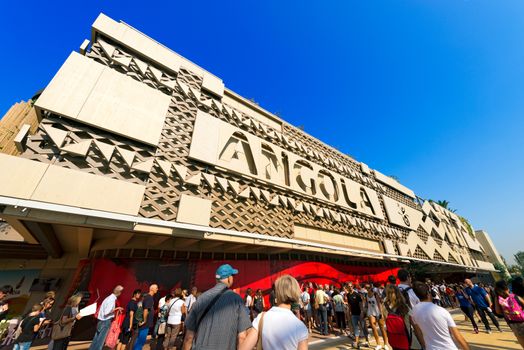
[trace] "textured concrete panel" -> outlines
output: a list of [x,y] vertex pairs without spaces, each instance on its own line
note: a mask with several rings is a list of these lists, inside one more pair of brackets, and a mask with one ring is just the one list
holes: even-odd
[[381,173],[376,170],[375,171],[375,176],[377,180],[378,181],[383,183],[407,195],[412,198],[416,197],[414,192],[413,191],[392,178]]
[[420,225],[421,226],[423,213],[421,211],[414,209],[386,196],[382,196],[384,203],[385,208],[389,221],[393,224],[401,226],[411,230],[417,230]]
[[44,109],[71,118],[76,118],[90,93],[102,73],[104,66],[75,52],[72,52],[35,103],[35,107],[39,109]]
[[209,224],[211,213],[211,207],[212,201],[210,200],[204,199],[183,194],[180,199],[178,210],[177,221],[179,222],[200,225],[205,226],[209,226]]
[[39,201],[105,211],[124,214],[137,215],[139,210],[143,195],[145,190],[145,186],[109,178],[51,165],[45,173],[30,199]]
[[7,155],[0,153],[0,195],[3,196],[25,199],[29,199],[37,186],[40,180],[46,171],[49,165],[42,163],[25,159]]
[[40,97],[36,103],[37,107],[126,137],[156,146],[158,142],[170,101],[170,97],[127,76],[100,64],[95,61],[76,53],[72,53]]

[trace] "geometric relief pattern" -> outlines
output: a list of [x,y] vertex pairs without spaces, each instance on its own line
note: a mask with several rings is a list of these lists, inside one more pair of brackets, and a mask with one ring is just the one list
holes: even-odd
[[21,156],[29,159],[61,166],[66,168],[78,170],[97,175],[101,175],[138,184],[144,184],[147,180],[148,175],[142,172],[131,169],[134,164],[143,162],[153,157],[153,149],[124,138],[64,118],[60,118],[48,113],[41,122],[35,134],[28,138],[25,151]]

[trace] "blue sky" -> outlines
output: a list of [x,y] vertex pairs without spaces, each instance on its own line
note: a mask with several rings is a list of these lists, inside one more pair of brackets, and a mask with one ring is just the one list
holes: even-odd
[[71,51],[77,50],[84,38],[90,38],[90,26],[100,11],[128,23],[222,78],[227,87],[248,98],[253,98],[262,106],[329,144],[388,175],[394,175],[423,198],[446,199],[478,229],[487,229],[504,257],[508,258],[518,250],[524,250],[524,180],[524,48],[522,37],[524,30],[524,1],[469,0],[404,1],[257,1],[219,2],[215,1],[183,2],[90,1],[76,7],[73,2],[9,2],[1,5],[0,60],[3,72],[0,87],[0,115],[16,101],[27,99],[46,85]]

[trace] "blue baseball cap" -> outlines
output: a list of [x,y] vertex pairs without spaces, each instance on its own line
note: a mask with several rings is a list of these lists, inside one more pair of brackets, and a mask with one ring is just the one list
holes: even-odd
[[216,270],[216,274],[215,278],[220,280],[225,279],[233,275],[234,275],[238,274],[238,270],[233,268],[231,265],[227,264],[223,264]]

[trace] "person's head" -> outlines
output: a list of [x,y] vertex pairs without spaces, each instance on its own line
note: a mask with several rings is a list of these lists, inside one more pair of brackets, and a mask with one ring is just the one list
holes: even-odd
[[173,295],[170,293],[169,293],[165,295],[165,302],[166,304],[171,300],[173,299]]
[[80,294],[75,294],[69,298],[67,304],[68,305],[72,307],[78,307],[82,299],[82,295]]
[[470,287],[470,288],[474,286],[472,280],[470,279],[466,279],[465,278],[464,283],[467,286],[465,287]]
[[123,286],[119,285],[118,285],[114,288],[113,293],[116,297],[119,297],[121,294],[124,288]]
[[40,304],[34,304],[32,307],[31,312],[34,313],[38,313],[42,312],[43,308],[44,307]]
[[354,286],[352,282],[350,282],[347,284],[347,288],[350,293],[353,293],[354,289]]
[[149,289],[149,293],[152,297],[153,296],[158,292],[159,288],[157,284],[155,283],[154,283],[150,285]]
[[142,294],[142,290],[140,289],[135,289],[132,294],[132,299],[137,300],[139,300]]
[[373,289],[371,285],[370,284],[366,284],[365,286],[366,292],[367,290],[368,295],[372,296],[373,294]]
[[8,287],[6,286],[5,286],[0,289],[0,300],[4,299],[9,293],[10,292]]
[[262,296],[262,290],[261,289],[257,289],[256,291],[256,295],[258,296]]
[[323,289],[323,285],[322,284],[318,284],[317,287],[317,289]]
[[45,298],[54,299],[56,298],[56,292],[54,291],[48,291],[46,294]]
[[409,313],[409,308],[405,299],[400,289],[396,286],[390,284],[386,286],[386,301],[392,309],[393,309],[399,314],[403,316]]
[[399,269],[397,273],[397,277],[398,277],[400,283],[406,284],[410,284],[411,282],[411,278],[409,272],[405,269]]
[[390,275],[388,278],[388,284],[391,284],[396,285],[396,277],[394,275]]
[[420,300],[421,301],[430,301],[431,299],[430,289],[428,285],[424,283],[420,282],[415,282],[412,287],[413,290],[416,295]]
[[284,275],[275,280],[275,296],[278,304],[286,304],[290,305],[294,303],[298,303],[300,296],[300,287],[296,279],[289,275]]
[[252,294],[252,290],[253,289],[249,288],[246,290],[246,295],[251,296]]
[[496,282],[495,287],[495,293],[499,296],[506,298],[509,296],[509,288],[507,282],[504,280],[500,280]]
[[50,310],[53,306],[55,302],[55,299],[51,298],[46,298],[41,305],[42,305],[44,310]]
[[176,298],[182,298],[183,296],[183,290],[180,288],[176,288],[173,293],[173,296]]
[[191,295],[196,296],[198,292],[198,288],[195,286],[193,286],[191,290]]
[[224,284],[228,287],[232,286],[234,282],[234,275],[238,274],[238,270],[233,268],[231,265],[227,264],[222,264],[216,271],[216,275],[215,275],[217,282],[220,282]]
[[511,284],[512,288],[512,290],[514,294],[524,298],[524,280],[521,276],[517,276],[519,277],[514,278]]

